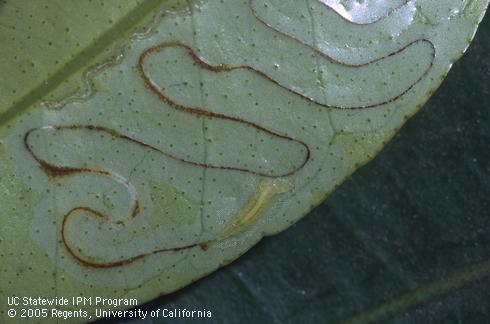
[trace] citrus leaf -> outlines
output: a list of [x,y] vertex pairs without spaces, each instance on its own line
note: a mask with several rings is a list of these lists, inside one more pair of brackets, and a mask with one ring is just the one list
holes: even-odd
[[[69,43],[54,64],[45,46],[34,46],[30,56],[39,53],[41,70],[33,77],[8,70],[15,66],[6,54],[1,70],[13,76],[1,86],[7,105],[2,116],[1,184],[5,191],[0,203],[11,214],[2,220],[0,236],[5,279],[0,293],[8,296],[14,290],[46,296],[94,295],[101,296],[130,296],[142,301],[177,289],[241,255],[265,235],[274,234],[292,224],[339,185],[354,170],[371,159],[411,115],[416,112],[439,84],[453,62],[466,48],[489,2],[476,0],[447,2],[401,1],[396,5],[372,2],[340,4],[328,1],[290,4],[278,1],[198,2],[182,13],[164,15],[151,26],[151,33],[131,37],[120,46],[122,58],[92,69],[85,77],[89,88],[59,101],[37,107],[42,92],[54,91],[55,96],[73,89],[73,77],[92,61],[84,56],[103,56],[118,34],[127,33],[147,18],[155,4],[143,3],[118,14],[115,6],[103,6],[116,17],[107,31],[84,43],[88,53],[71,54],[74,45]],[[67,31],[61,20],[51,20],[57,34]],[[137,9],[140,19],[124,22]],[[91,35],[82,23],[79,33]],[[17,35],[30,36],[30,32],[14,30]],[[53,64],[62,66],[52,74]],[[38,45],[43,35],[35,35]],[[59,87],[66,78],[69,85]]]

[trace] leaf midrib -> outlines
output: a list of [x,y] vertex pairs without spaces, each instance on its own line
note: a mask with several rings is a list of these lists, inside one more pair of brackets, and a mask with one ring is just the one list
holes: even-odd
[[121,39],[121,34],[124,34],[132,29],[151,14],[155,12],[166,0],[143,0],[145,1],[127,13],[116,23],[110,28],[103,33],[86,47],[81,50],[70,60],[57,70],[49,77],[45,79],[37,86],[19,99],[12,105],[0,114],[0,127],[8,123],[18,115],[24,112],[58,87],[61,83],[75,74],[87,66],[91,60],[101,54],[105,49]]

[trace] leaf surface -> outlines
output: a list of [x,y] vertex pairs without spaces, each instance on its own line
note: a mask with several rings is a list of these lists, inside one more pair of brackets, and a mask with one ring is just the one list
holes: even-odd
[[[1,294],[20,290],[46,296],[96,295],[101,296],[132,296],[142,301],[181,287],[238,257],[264,236],[283,230],[321,201],[351,173],[374,156],[410,116],[414,114],[438,86],[454,60],[466,49],[488,1],[404,2],[386,6],[367,3],[359,8],[339,7],[328,1],[290,4],[280,1],[195,2],[185,13],[167,14],[152,25],[149,35],[133,37],[122,44],[122,59],[103,68],[92,69],[85,81],[92,86],[82,97],[71,96],[54,104],[36,106],[42,91],[51,90],[54,98],[75,88],[77,73],[93,61],[84,61],[84,52],[73,52],[74,44],[66,44],[66,50],[48,50],[55,42],[34,34],[36,45],[30,48],[40,67],[39,73],[19,71],[9,58],[2,61],[2,70],[12,76],[12,83],[5,78],[1,87],[6,108],[2,110],[1,183],[4,190],[0,205],[11,214],[1,220],[2,263],[6,269]],[[103,6],[111,14],[100,14],[100,25],[109,24],[105,33],[98,27],[94,38],[83,23],[75,30],[87,51],[100,58],[110,49],[117,30],[127,34],[147,19],[155,3],[130,6]],[[54,39],[58,40],[66,25],[48,8]],[[9,50],[22,53],[21,60],[30,60],[12,35]],[[137,10],[141,11],[139,20],[123,22]],[[14,29],[16,35],[27,37],[31,33]],[[103,20],[112,14],[115,19],[108,23]],[[29,270],[29,278],[19,276]],[[5,5],[5,12],[16,9]]]

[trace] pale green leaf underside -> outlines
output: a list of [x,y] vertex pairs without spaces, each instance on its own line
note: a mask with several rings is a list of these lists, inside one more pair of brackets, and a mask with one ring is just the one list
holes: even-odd
[[[30,36],[38,42],[48,42],[25,54],[19,41],[8,50],[18,59],[1,58],[0,71],[13,77],[2,79],[0,169],[0,203],[7,216],[0,218],[0,296],[21,290],[25,295],[58,296],[84,295],[137,297],[142,301],[179,288],[238,257],[264,236],[286,229],[320,201],[358,167],[373,157],[411,115],[421,107],[468,45],[489,1],[484,0],[418,1],[367,1],[353,8],[353,1],[322,1],[288,2],[277,0],[195,2],[186,12],[162,16],[148,36],[131,38],[124,47],[122,60],[99,73],[94,80],[96,90],[85,100],[66,100],[59,109],[33,105],[44,80],[49,80],[52,70],[59,74],[53,81],[71,77],[84,66],[78,53],[69,53],[74,47],[62,21],[50,18],[50,32],[55,40],[66,44],[66,54],[57,55],[52,43],[18,18],[10,17],[15,30],[0,34],[3,40]],[[92,39],[107,40],[95,23],[93,31],[81,22],[77,41],[97,56],[108,50]],[[109,24],[117,24],[139,7],[152,8],[148,3],[115,6],[106,1],[100,20],[115,18]],[[129,31],[140,22],[120,23],[115,30]],[[38,66],[34,77],[28,73],[30,62],[41,62]],[[143,21],[151,10],[140,12]],[[60,91],[57,85],[46,90]],[[63,3],[60,10],[70,7]]]

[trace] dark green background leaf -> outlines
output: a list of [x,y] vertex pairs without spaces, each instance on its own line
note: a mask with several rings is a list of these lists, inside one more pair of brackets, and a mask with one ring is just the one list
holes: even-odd
[[213,311],[213,323],[302,323],[323,322],[334,323],[350,320],[354,323],[375,322],[406,323],[486,323],[490,314],[490,224],[488,200],[490,193],[490,92],[490,19],[487,14],[468,52],[451,70],[446,81],[420,112],[408,122],[392,142],[370,163],[358,171],[320,206],[288,230],[270,239],[266,239],[237,261],[177,293],[165,296],[146,305],[146,309],[166,308],[208,309]]

